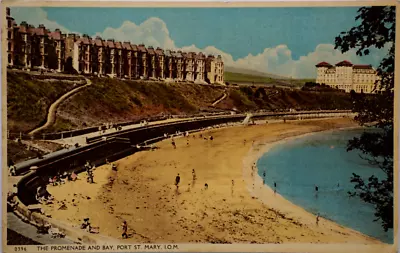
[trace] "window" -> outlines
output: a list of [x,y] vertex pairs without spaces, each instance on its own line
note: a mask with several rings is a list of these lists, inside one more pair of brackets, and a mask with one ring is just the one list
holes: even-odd
[[12,31],[8,31],[8,38],[11,38],[12,33],[10,32]]
[[11,64],[12,60],[11,54],[9,54],[8,57],[8,63]]
[[8,50],[11,51],[11,43],[9,41],[8,46]]

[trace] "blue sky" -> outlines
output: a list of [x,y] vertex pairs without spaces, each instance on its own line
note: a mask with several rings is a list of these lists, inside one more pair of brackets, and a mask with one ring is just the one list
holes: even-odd
[[67,7],[47,8],[28,7],[22,8],[11,8],[11,14],[18,23],[25,21],[34,25],[43,24],[50,29],[60,28],[66,33],[75,32],[92,36],[98,35],[105,39],[112,38],[122,41],[130,41],[137,44],[144,43],[151,46],[197,52],[202,51],[208,54],[221,54],[226,66],[245,68],[286,76],[302,78],[315,77],[316,73],[315,64],[321,61],[327,61],[333,64],[343,60],[348,60],[356,64],[372,64],[376,68],[387,50],[371,50],[371,55],[366,57],[357,57],[354,50],[344,54],[334,48],[334,39],[340,32],[345,31],[356,25],[355,17],[357,13],[358,7],[300,8],[97,8],[71,8]]
[[102,31],[107,27],[119,27],[126,19],[138,24],[143,22],[150,17],[158,17],[166,23],[171,36],[178,47],[194,44],[200,48],[212,45],[231,54],[235,60],[250,53],[255,54],[267,47],[271,47],[281,44],[286,44],[292,51],[293,59],[297,60],[301,56],[315,49],[318,44],[325,43],[333,43],[335,37],[342,31],[349,29],[353,24],[358,8],[173,8],[61,8],[44,8],[48,15],[49,19],[54,20],[71,30],[91,34]]

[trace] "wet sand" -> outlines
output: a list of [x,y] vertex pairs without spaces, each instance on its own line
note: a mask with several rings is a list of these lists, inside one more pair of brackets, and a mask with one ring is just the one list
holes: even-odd
[[[80,180],[59,186],[49,186],[48,189],[58,202],[64,200],[67,210],[58,210],[60,203],[44,207],[44,211],[56,219],[62,220],[78,226],[84,218],[89,217],[93,226],[99,226],[101,234],[121,239],[121,222],[127,220],[129,238],[125,242],[158,243],[318,243],[344,243],[381,244],[381,242],[327,220],[321,218],[318,227],[315,223],[315,216],[281,197],[266,186],[262,187],[262,180],[257,176],[251,178],[251,166],[274,142],[290,137],[317,131],[357,126],[354,122],[348,119],[340,119],[292,121],[264,125],[231,127],[203,132],[203,136],[213,135],[214,141],[199,139],[199,133],[189,137],[175,138],[177,149],[173,148],[169,139],[156,144],[159,149],[152,151],[143,151],[117,161],[118,171],[112,171],[110,164],[96,168],[94,174],[95,184],[86,183],[85,173],[79,175]],[[174,184],[177,173],[182,177],[178,192]],[[192,168],[196,171],[196,180],[192,181]],[[204,189],[207,182],[209,189]]]

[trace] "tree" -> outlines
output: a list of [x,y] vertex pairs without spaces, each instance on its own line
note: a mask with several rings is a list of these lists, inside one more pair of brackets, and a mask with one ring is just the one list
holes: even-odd
[[363,158],[376,167],[381,169],[385,174],[385,178],[378,178],[372,175],[366,180],[354,173],[350,181],[354,183],[355,192],[349,192],[350,196],[358,196],[365,202],[373,204],[375,208],[375,221],[381,220],[382,226],[385,231],[393,227],[393,155],[394,149],[393,140],[394,78],[395,22],[395,6],[375,6],[373,7],[363,7],[358,10],[358,14],[355,19],[359,25],[350,29],[349,31],[343,32],[335,38],[335,48],[340,48],[343,53],[351,49],[357,49],[357,56],[369,55],[370,49],[374,47],[380,49],[385,47],[389,47],[388,53],[380,63],[376,73],[382,79],[375,84],[375,89],[382,91],[377,94],[370,96],[362,94],[351,93],[353,104],[353,111],[358,113],[356,119],[360,125],[374,127],[377,131],[369,132],[365,132],[359,137],[349,141],[347,149],[348,151],[356,149],[361,150]]

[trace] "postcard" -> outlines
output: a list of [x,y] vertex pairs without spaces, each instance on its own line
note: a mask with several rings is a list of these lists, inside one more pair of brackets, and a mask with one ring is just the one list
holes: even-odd
[[396,252],[398,245],[398,135],[395,91],[398,84],[399,62],[396,56],[398,35],[399,3],[395,1],[363,2],[173,2],[169,3],[89,2],[7,2],[2,3],[2,64],[3,208],[3,252],[336,252]]

